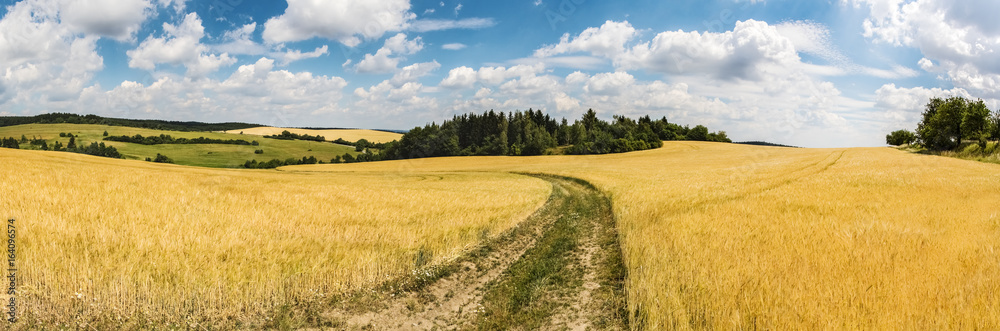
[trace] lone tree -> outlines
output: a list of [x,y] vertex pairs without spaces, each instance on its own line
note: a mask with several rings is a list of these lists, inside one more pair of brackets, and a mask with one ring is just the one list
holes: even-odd
[[891,133],[886,136],[886,140],[887,144],[896,146],[907,145],[913,143],[916,139],[915,134],[907,130],[898,130]]

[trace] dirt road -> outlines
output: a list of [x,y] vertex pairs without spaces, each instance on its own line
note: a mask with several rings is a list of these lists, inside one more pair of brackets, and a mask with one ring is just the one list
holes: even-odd
[[477,249],[449,264],[428,269],[427,277],[404,284],[405,291],[374,292],[367,297],[354,297],[321,314],[321,320],[328,321],[325,329],[428,330],[480,329],[484,330],[517,329],[602,330],[627,328],[623,283],[626,275],[609,202],[605,197],[587,183],[575,179],[541,175],[531,175],[552,182],[553,192],[547,203],[518,227],[489,241]]

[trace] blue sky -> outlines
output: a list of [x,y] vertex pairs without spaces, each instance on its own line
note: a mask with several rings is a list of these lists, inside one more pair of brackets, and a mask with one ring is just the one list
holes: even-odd
[[64,112],[134,118],[210,121],[242,121],[278,126],[406,129],[466,112],[538,109],[573,120],[592,107],[605,119],[615,115],[666,117],[673,122],[725,130],[734,140],[761,140],[811,147],[881,146],[888,131],[915,127],[924,103],[932,96],[957,95],[984,99],[992,110],[1000,104],[1000,22],[985,13],[1000,11],[997,1],[891,0],[780,1],[769,0],[667,1],[526,0],[522,1],[419,1],[397,0],[343,1],[28,0],[0,2],[0,115],[21,115]]

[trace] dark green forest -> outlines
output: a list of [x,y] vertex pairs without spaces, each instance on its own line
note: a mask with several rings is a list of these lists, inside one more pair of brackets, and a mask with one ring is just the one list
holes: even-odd
[[141,128],[171,131],[221,131],[243,129],[262,126],[254,124],[234,122],[222,123],[207,123],[187,121],[142,120],[111,118],[94,115],[82,115],[66,113],[52,113],[33,116],[0,116],[0,127],[28,124],[57,124],[61,123],[76,124],[92,124]]
[[796,148],[800,148],[796,146],[794,146],[786,145],[761,141],[745,141],[741,142],[733,142],[736,144],[750,145],[761,146],[777,147]]
[[[439,124],[433,123],[410,130],[402,136],[400,140],[386,143],[372,143],[363,139],[353,143],[339,138],[334,143],[356,146],[357,155],[347,154],[330,159],[329,163],[349,163],[433,157],[458,156],[523,156],[553,154],[601,154],[631,152],[662,147],[663,140],[688,140],[732,143],[725,132],[710,132],[707,127],[700,125],[692,127],[671,123],[665,118],[653,120],[647,115],[636,120],[616,115],[610,123],[598,118],[595,111],[589,109],[582,118],[571,123],[565,119],[557,120],[542,112],[530,109],[524,112],[517,111],[509,113],[489,111],[479,114],[472,113],[456,116]],[[287,165],[323,163],[323,160],[303,159],[274,160],[263,162],[249,160],[243,165],[247,168],[272,168]],[[304,137],[285,131],[276,139],[303,139],[310,140],[323,137]]]
[[682,140],[731,142],[724,132],[710,132],[704,125],[690,127],[668,122],[666,118],[655,120],[646,115],[636,120],[616,115],[611,123],[598,119],[595,111],[589,109],[581,119],[570,124],[566,119],[557,120],[542,112],[529,109],[528,111],[507,113],[490,111],[480,114],[457,115],[439,125],[434,123],[412,129],[398,141],[386,144],[381,154],[381,159],[401,159],[448,156],[493,155],[521,156],[551,154],[600,154],[630,152],[661,147],[663,140]]
[[[403,135],[400,140],[386,143],[373,143],[363,139],[355,142],[338,139],[335,143],[354,146],[361,154],[353,155],[347,154],[331,159],[330,163],[346,163],[447,156],[523,156],[553,154],[598,154],[621,153],[662,147],[662,141],[676,140],[732,142],[724,131],[712,132],[704,125],[688,126],[669,122],[666,118],[654,119],[644,115],[636,120],[616,114],[610,122],[598,118],[596,112],[590,108],[579,120],[556,119],[538,109],[510,113],[490,111],[480,114],[472,113],[455,116],[451,119],[414,128]],[[121,119],[62,113],[54,113],[27,117],[0,117],[0,126],[67,123],[74,124],[94,124],[180,131],[216,131],[245,129],[259,125],[246,123],[211,123]],[[108,136],[105,140],[151,145],[166,144],[218,144],[257,145],[256,141],[197,138],[174,138],[168,135],[148,136]],[[60,150],[112,157],[121,157],[113,147],[95,143],[90,146],[37,146],[44,150]],[[273,160],[262,162],[250,160],[243,165],[247,168],[271,168],[284,165],[324,163],[311,157],[301,159]],[[264,136],[271,139],[325,141],[325,137],[295,134],[285,130],[279,135]],[[11,139],[3,140],[4,147],[26,142]],[[40,140],[34,144],[46,144]],[[165,156],[161,162],[169,162]]]

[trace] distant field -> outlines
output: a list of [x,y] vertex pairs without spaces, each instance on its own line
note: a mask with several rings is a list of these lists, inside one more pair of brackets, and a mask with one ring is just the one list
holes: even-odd
[[[0,137],[11,137],[20,138],[23,134],[29,139],[35,136],[46,140],[50,147],[58,140],[65,146],[70,139],[59,137],[60,132],[77,134],[77,144],[100,142],[116,147],[127,159],[143,160],[148,157],[154,157],[158,153],[166,155],[174,160],[176,164],[223,168],[240,168],[246,161],[254,159],[262,161],[313,156],[328,163],[334,157],[347,153],[356,154],[353,147],[324,142],[295,141],[268,139],[252,135],[244,135],[209,132],[191,132],[169,131],[113,126],[82,124],[30,124],[4,127],[0,127]],[[259,142],[260,146],[205,144],[177,144],[145,145],[121,142],[103,141],[103,131],[115,136],[140,134],[146,136],[170,135],[176,138],[194,138],[203,137],[217,139],[239,139]],[[254,154],[256,149],[262,149],[264,154]]]
[[623,154],[592,156],[482,157],[418,159],[364,164],[311,165],[279,168],[283,171],[349,173],[360,171],[399,173],[438,171],[521,171],[550,173],[587,179],[611,197],[629,273],[627,285],[629,306],[637,318],[632,325],[654,329],[1000,329],[1000,177],[1000,165],[907,153],[889,148],[801,149],[690,142],[666,142],[662,149]]
[[321,302],[345,290],[362,288],[408,273],[423,263],[437,263],[458,255],[465,248],[516,225],[546,201],[552,187],[541,179],[502,173],[407,172],[285,173],[272,170],[242,170],[212,169],[95,157],[70,153],[0,149],[0,191],[4,192],[0,210],[17,221],[18,308],[20,320],[40,322],[46,327],[144,329],[143,323],[180,328],[257,328],[284,305]]
[[292,133],[299,134],[317,135],[325,137],[327,141],[333,141],[339,138],[352,142],[363,139],[376,143],[382,143],[400,139],[403,135],[396,133],[375,130],[357,129],[345,129],[317,130],[288,128],[266,127],[257,127],[239,130],[224,131],[227,133],[232,133],[237,134],[241,132],[248,135],[276,135],[286,130]]

